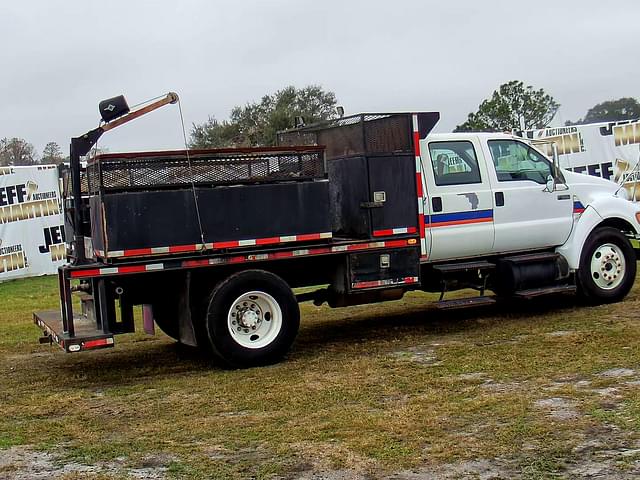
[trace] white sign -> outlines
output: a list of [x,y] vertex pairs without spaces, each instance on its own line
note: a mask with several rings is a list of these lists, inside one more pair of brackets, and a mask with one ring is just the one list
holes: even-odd
[[[630,199],[640,200],[640,183],[637,183],[637,164],[640,158],[640,120],[591,124],[530,130],[520,133],[523,137],[534,140],[544,140],[553,141],[557,148],[561,167],[576,172],[597,176],[624,184]],[[551,144],[536,145],[551,158],[552,148]]]
[[65,247],[62,209],[57,167],[53,165],[23,167],[0,167],[0,281],[17,278],[56,273],[58,267],[65,262]]

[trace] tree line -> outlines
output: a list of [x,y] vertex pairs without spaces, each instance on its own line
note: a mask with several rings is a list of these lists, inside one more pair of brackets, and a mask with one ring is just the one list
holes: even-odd
[[[190,136],[190,148],[212,148],[248,146],[267,146],[274,145],[277,131],[293,127],[295,116],[302,116],[307,123],[336,118],[336,96],[334,92],[325,90],[316,84],[300,89],[290,86],[271,94],[265,95],[260,101],[233,108],[228,120],[219,120],[212,116],[202,124],[193,124]],[[536,88],[516,79],[502,84],[486,99],[481,102],[476,111],[468,114],[466,121],[457,126],[454,131],[505,131],[537,129],[549,126],[561,105],[542,88]],[[635,119],[640,119],[640,104],[635,98],[624,97],[602,102],[588,109],[584,117],[575,121],[567,121],[564,125],[574,125]]]
[[28,166],[42,164],[58,164],[66,160],[59,146],[56,142],[51,142],[47,143],[42,152],[40,157],[33,145],[24,139],[16,137],[10,138],[5,138],[0,139],[0,166]]
[[[335,93],[324,89],[318,85],[310,85],[303,88],[288,86],[271,94],[266,94],[258,101],[235,107],[231,110],[229,119],[219,120],[211,115],[205,123],[191,125],[189,148],[257,147],[274,145],[278,131],[293,127],[296,117],[302,117],[307,124],[337,118],[337,101]],[[521,81],[514,80],[501,85],[486,99],[481,102],[476,111],[468,114],[466,121],[457,126],[454,131],[507,131],[546,128],[554,118],[561,105],[542,88],[536,88]],[[21,138],[0,138],[0,166],[19,166],[43,164],[59,164],[67,159],[56,142],[48,142],[39,156],[32,144]],[[564,125],[577,125],[590,123],[640,119],[640,104],[635,98],[624,97],[601,102],[588,109],[584,117],[575,121],[567,121]]]

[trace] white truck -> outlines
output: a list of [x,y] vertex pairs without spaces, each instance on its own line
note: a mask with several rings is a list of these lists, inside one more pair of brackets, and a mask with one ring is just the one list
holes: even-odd
[[[42,340],[58,343],[67,353],[114,346],[114,335],[134,331],[133,306],[142,305],[144,330],[153,334],[155,325],[182,343],[200,347],[231,367],[250,367],[280,360],[292,345],[299,327],[299,302],[312,301],[337,307],[398,299],[409,290],[440,292],[439,308],[454,308],[493,303],[502,298],[524,298],[576,292],[591,303],[618,302],[630,291],[636,276],[636,253],[631,243],[640,234],[640,206],[625,199],[625,191],[610,181],[564,170],[523,138],[502,134],[471,133],[429,134],[440,117],[437,112],[360,114],[280,132],[277,147],[107,154],[91,159],[83,171],[79,160],[104,132],[178,98],[174,94],[140,111],[130,112],[122,96],[103,103],[105,124],[71,141],[71,170],[63,170],[68,263],[59,270],[61,311],[34,313],[34,321],[46,332]],[[472,287],[480,294],[461,299],[445,300],[447,291]],[[81,312],[75,312],[72,293],[81,294]],[[293,288],[319,286],[315,291],[296,295]]]
[[[626,193],[613,182],[561,169],[528,142],[518,137],[503,134],[475,133],[430,134],[420,144],[427,160],[420,170],[424,172],[426,192],[425,215],[430,218],[426,236],[429,262],[454,261],[465,258],[498,257],[497,264],[510,263],[510,267],[503,269],[506,277],[496,279],[499,291],[519,290],[518,286],[510,283],[518,277],[526,284],[536,276],[536,268],[514,267],[523,259],[526,266],[531,251],[545,250],[563,266],[558,271],[575,277],[572,282],[583,296],[597,302],[618,301],[627,294],[635,279],[635,253],[630,241],[640,232],[640,206],[627,200]],[[441,158],[448,161],[450,167],[442,166]],[[517,254],[516,264],[508,258]]]

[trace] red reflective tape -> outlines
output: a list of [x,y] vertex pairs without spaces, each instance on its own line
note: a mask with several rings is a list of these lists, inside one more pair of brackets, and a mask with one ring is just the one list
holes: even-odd
[[350,251],[355,250],[361,250],[371,248],[369,245],[370,244],[356,244],[352,245],[348,245],[346,249]]
[[417,172],[416,173],[416,181],[417,191],[417,195],[421,200],[423,196],[422,180],[422,176],[421,173]]
[[419,132],[417,131],[416,130],[413,134],[414,145],[415,153],[416,156],[420,156],[421,155],[420,148],[420,141]]
[[147,268],[143,265],[139,265],[137,266],[126,266],[118,267],[118,273],[132,273],[145,272]]
[[243,256],[236,256],[228,259],[228,262],[233,264],[238,263],[242,263],[246,261],[249,261]]
[[433,223],[426,225],[426,226],[431,228],[435,228],[443,226],[449,226],[460,225],[480,223],[493,222],[493,218],[481,218],[477,219],[457,220],[452,221]]
[[371,288],[385,286],[393,286],[405,284],[410,284],[419,282],[417,277],[404,277],[403,279],[399,279],[399,282],[392,279],[371,281],[355,282],[352,284],[352,288]]
[[266,238],[256,239],[256,245],[266,245],[271,244],[280,243],[280,237],[270,237]]
[[113,344],[108,342],[108,339],[98,339],[96,340],[92,340],[86,341],[82,343],[82,347],[85,349],[89,349]]
[[[395,235],[416,233],[417,229],[414,227],[398,227],[394,229],[389,229],[377,230],[373,231],[373,236],[375,237]],[[393,230],[402,230],[407,230],[403,232],[396,232]]]
[[321,238],[319,233],[316,233],[312,234],[307,234],[297,235],[296,238],[297,241],[317,240]]
[[91,269],[87,270],[77,271],[72,271],[71,273],[71,277],[74,278],[87,277],[96,276],[100,275],[100,269]]
[[385,243],[385,247],[397,247],[404,246],[408,245],[407,240],[392,240],[390,241],[386,241]]
[[152,254],[152,249],[150,248],[141,248],[143,249],[138,249],[124,250],[124,256],[133,256],[148,255]]
[[183,245],[179,246],[172,246],[168,247],[170,253],[176,253],[194,251],[199,249],[199,245]]
[[419,215],[419,230],[420,238],[425,238],[425,226],[424,215]]
[[269,258],[279,259],[280,258],[286,258],[293,257],[293,253],[292,251],[288,251],[286,252],[276,252],[272,254],[269,255]]
[[367,281],[363,282],[358,282],[354,283],[353,288],[369,288],[376,287],[381,285],[381,281]]
[[240,246],[238,241],[224,241],[222,242],[214,242],[213,245],[214,248],[232,248]]
[[201,259],[197,260],[191,260],[183,261],[182,264],[183,267],[192,267],[205,266],[209,265],[209,261],[206,259]]

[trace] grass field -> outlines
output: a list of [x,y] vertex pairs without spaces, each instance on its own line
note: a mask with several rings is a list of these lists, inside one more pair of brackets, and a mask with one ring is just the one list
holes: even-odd
[[239,371],[221,370],[161,334],[151,338],[141,333],[117,337],[115,349],[68,355],[53,346],[37,344],[39,331],[31,322],[31,311],[58,307],[55,278],[38,278],[0,284],[0,478],[332,478],[551,478],[632,478],[640,473],[640,294],[637,287],[622,304],[582,308],[571,296],[456,312],[439,312],[427,303],[434,297],[414,292],[401,301],[335,310],[303,304],[301,334],[287,359],[276,366]]

